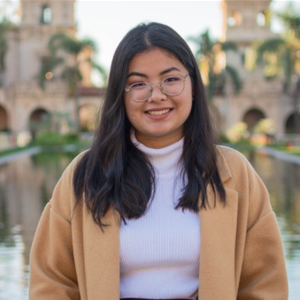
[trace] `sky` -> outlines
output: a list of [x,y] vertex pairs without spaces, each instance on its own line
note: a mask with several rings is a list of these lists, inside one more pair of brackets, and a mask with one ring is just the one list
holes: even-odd
[[78,23],[78,36],[81,37],[89,36],[96,40],[99,48],[98,60],[108,69],[113,55],[118,44],[126,33],[132,28],[142,22],[156,21],[170,26],[178,32],[182,37],[186,38],[190,36],[197,35],[205,29],[210,28],[212,35],[217,37],[221,35],[221,29],[222,25],[220,1],[122,1],[89,1],[81,0],[76,3],[75,15]]
[[[79,38],[89,37],[96,41],[99,50],[96,56],[96,61],[101,64],[108,70],[110,66],[113,54],[118,44],[125,34],[132,28],[142,22],[154,21],[166,24],[170,26],[178,32],[182,37],[186,39],[191,36],[197,36],[206,29],[209,29],[212,37],[219,38],[222,32],[222,12],[220,4],[222,0],[198,1],[121,1],[78,0],[77,0],[75,1],[75,18],[77,25]],[[284,0],[273,0],[272,7],[278,11],[290,1]],[[19,0],[0,0],[0,8],[2,3],[8,2],[16,4]],[[189,44],[193,50],[194,45],[189,42]],[[274,29],[278,28],[278,24],[275,23]],[[293,1],[299,5],[300,1]],[[60,1],[58,0],[49,0],[52,1]]]
[[[178,32],[182,37],[186,39],[190,36],[197,36],[206,29],[209,28],[211,35],[216,38],[220,38],[222,31],[222,12],[219,0],[201,1],[109,1],[77,0],[75,7],[75,16],[78,27],[78,34],[79,38],[90,37],[96,40],[99,50],[96,58],[108,71],[112,58],[113,54],[119,42],[128,31],[139,23],[144,22],[154,21],[166,24],[170,26]],[[286,5],[287,1],[283,1],[275,0],[271,5],[277,10]],[[193,51],[193,43],[189,44]]]

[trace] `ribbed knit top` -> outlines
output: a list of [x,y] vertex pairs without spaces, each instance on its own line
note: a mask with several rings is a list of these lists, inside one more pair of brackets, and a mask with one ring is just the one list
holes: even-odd
[[175,209],[177,203],[182,194],[183,182],[180,173],[182,165],[180,160],[183,147],[183,139],[167,147],[159,149],[152,149],[138,142],[133,133],[131,137],[134,144],[148,156],[155,170],[156,182],[156,190],[153,199],[149,204],[146,214],[138,219],[127,220],[127,224],[121,224],[120,235],[120,298],[133,297],[160,299],[161,298],[183,298],[196,299],[199,283],[200,226],[198,214],[189,210]]

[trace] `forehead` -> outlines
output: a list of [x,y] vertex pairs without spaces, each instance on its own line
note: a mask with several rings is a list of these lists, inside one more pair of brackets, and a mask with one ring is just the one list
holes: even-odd
[[129,64],[128,73],[135,71],[138,72],[153,71],[157,70],[161,71],[168,68],[172,67],[176,67],[182,71],[187,70],[184,66],[176,56],[170,52],[164,49],[158,48],[152,48],[154,49],[147,50],[139,53],[135,55]]

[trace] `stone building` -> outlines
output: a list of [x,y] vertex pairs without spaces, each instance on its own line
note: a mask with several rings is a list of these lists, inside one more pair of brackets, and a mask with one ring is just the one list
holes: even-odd
[[226,54],[226,62],[237,70],[243,83],[243,89],[237,94],[235,94],[231,84],[227,84],[224,95],[215,99],[215,104],[218,108],[220,113],[222,130],[224,130],[236,123],[241,122],[246,122],[250,131],[259,120],[263,118],[269,118],[273,120],[276,125],[277,137],[282,138],[291,130],[293,115],[295,112],[295,106],[293,102],[293,97],[283,92],[283,85],[280,78],[269,80],[264,76],[263,66],[257,65],[254,69],[249,65],[249,61],[253,55],[253,45],[258,42],[276,37],[276,34],[272,33],[270,29],[270,12],[269,8],[271,0],[260,1],[238,0],[240,1],[224,0],[221,3],[223,14],[223,40],[232,41],[237,45],[239,51],[228,51]]
[[[21,132],[27,132],[33,125],[38,126],[54,116],[68,116],[72,120],[75,116],[75,99],[69,95],[66,84],[60,80],[47,80],[44,89],[39,86],[38,77],[43,61],[47,59],[48,55],[48,42],[51,36],[59,32],[64,32],[74,37],[77,31],[76,24],[74,18],[74,4],[75,0],[63,0],[59,1],[53,0],[20,0],[20,24],[16,26],[8,32],[7,38],[8,42],[8,50],[5,57],[5,70],[1,77],[0,96],[0,130],[7,130],[18,133]],[[99,98],[103,93],[101,90],[93,88],[89,79],[90,71],[88,66],[83,64],[82,71],[86,87],[81,89],[79,104],[79,115],[83,116],[83,123],[85,122],[84,117],[92,106],[94,111],[99,109],[100,103]],[[67,130],[64,126],[62,126],[62,130]],[[84,60],[82,56],[78,58]],[[2,145],[4,142],[2,135]]]

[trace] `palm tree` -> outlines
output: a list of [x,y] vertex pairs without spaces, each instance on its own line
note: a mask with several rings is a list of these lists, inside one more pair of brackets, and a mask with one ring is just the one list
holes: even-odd
[[213,96],[224,91],[226,77],[227,73],[232,80],[234,88],[237,93],[241,88],[241,81],[239,76],[236,70],[232,67],[228,65],[223,68],[219,63],[219,57],[227,51],[231,50],[236,51],[237,49],[236,45],[232,42],[229,41],[225,42],[220,42],[220,41],[211,39],[210,35],[209,30],[207,30],[195,37],[189,37],[188,39],[196,44],[197,48],[195,54],[197,60],[199,64],[199,67],[203,76],[206,87],[209,100],[212,100]]
[[300,73],[300,14],[298,14],[291,4],[281,13],[277,14],[283,23],[285,29],[281,37],[267,40],[263,42],[258,46],[257,51],[258,63],[265,63],[265,73],[266,77],[276,77],[281,76],[283,80],[283,88],[284,92],[288,92],[292,85],[293,78]]
[[265,71],[267,76],[270,75],[274,77],[280,76],[283,81],[283,92],[290,93],[293,98],[294,108],[294,133],[300,133],[300,116],[298,112],[298,106],[300,90],[300,15],[291,2],[283,12],[277,14],[284,26],[284,31],[281,37],[264,41],[257,49],[258,57],[258,62],[264,62],[266,65]]
[[[91,39],[86,39],[80,40],[61,32],[53,35],[50,39],[48,45],[50,55],[43,58],[39,79],[40,85],[43,87],[47,78],[48,74],[50,74],[50,79],[58,68],[60,72],[59,76],[67,82],[69,90],[69,94],[75,98],[76,122],[75,126],[78,132],[79,128],[79,108],[80,86],[80,82],[82,79],[80,68],[82,61],[79,61],[79,56],[83,51],[87,50],[91,53],[95,53],[97,49],[95,42]],[[89,63],[93,69],[97,70],[101,76],[103,82],[106,82],[107,74],[104,68],[93,60],[91,56],[88,56],[84,61]]]
[[5,56],[7,52],[8,48],[7,35],[8,31],[12,28],[12,24],[8,19],[4,18],[5,19],[0,20],[0,88],[2,85],[2,76],[4,72],[5,68]]

